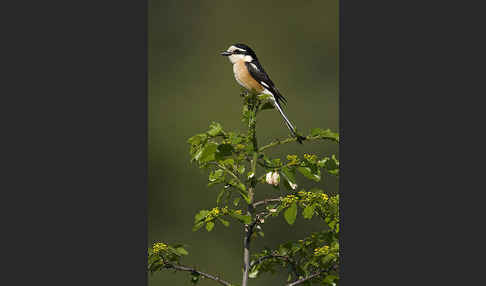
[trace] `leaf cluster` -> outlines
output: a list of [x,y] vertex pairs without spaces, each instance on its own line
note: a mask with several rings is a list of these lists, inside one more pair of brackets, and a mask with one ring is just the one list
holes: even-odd
[[152,247],[148,249],[148,269],[151,274],[155,272],[169,267],[170,265],[179,263],[179,259],[183,256],[188,255],[185,245],[179,244],[171,245],[160,242],[155,242]]

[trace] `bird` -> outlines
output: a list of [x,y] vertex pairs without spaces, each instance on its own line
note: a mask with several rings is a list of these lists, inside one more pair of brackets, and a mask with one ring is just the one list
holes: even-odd
[[302,142],[305,138],[297,133],[295,128],[285,114],[282,108],[282,103],[286,105],[287,101],[286,98],[281,94],[260,63],[255,53],[248,45],[241,43],[237,43],[230,46],[227,50],[220,53],[222,56],[226,56],[233,65],[234,76],[238,84],[250,92],[258,94],[266,94],[270,95],[270,101],[279,112],[283,118],[285,123],[298,142],[302,144]]

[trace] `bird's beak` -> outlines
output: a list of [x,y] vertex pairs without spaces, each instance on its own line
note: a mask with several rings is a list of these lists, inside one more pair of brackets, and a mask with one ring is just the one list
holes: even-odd
[[228,56],[232,55],[232,53],[227,51],[226,51],[219,53],[223,56]]

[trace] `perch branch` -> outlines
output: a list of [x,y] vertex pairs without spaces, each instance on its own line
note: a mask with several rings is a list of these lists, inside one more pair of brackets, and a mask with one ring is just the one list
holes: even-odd
[[318,276],[325,271],[320,271],[306,277],[295,281],[291,283],[287,284],[287,286],[294,286],[303,283],[308,280],[314,278]]
[[203,272],[191,267],[181,265],[169,264],[171,265],[167,265],[167,268],[172,268],[176,270],[182,271],[186,271],[199,274],[200,275],[204,277],[208,278],[217,282],[221,284],[222,285],[228,286],[232,286],[232,284],[216,276],[209,274]]

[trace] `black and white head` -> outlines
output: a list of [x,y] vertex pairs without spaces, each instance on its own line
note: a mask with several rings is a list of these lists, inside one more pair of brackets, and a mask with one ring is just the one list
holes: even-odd
[[244,44],[239,43],[237,44],[231,45],[227,50],[221,53],[221,55],[226,56],[228,56],[228,58],[233,64],[237,62],[242,60],[246,62],[251,62],[255,60],[256,62],[257,58],[255,52],[248,46]]

